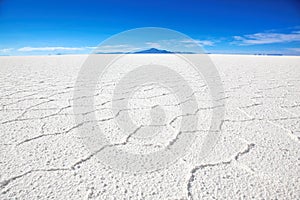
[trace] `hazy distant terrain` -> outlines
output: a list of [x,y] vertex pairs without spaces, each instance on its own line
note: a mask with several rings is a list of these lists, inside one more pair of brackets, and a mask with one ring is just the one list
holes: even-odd
[[[0,150],[1,154],[0,161],[0,199],[43,199],[48,198],[63,199],[216,199],[300,199],[300,57],[292,56],[272,56],[210,55],[221,76],[225,90],[226,112],[221,137],[211,155],[204,160],[198,159],[197,154],[202,138],[209,126],[207,119],[214,108],[210,105],[208,89],[199,77],[189,76],[189,81],[195,85],[196,96],[200,103],[200,124],[197,130],[188,130],[199,132],[199,137],[191,147],[190,151],[172,165],[164,169],[143,174],[136,174],[115,170],[101,163],[94,154],[87,149],[82,141],[82,136],[78,134],[78,124],[74,122],[73,101],[73,90],[80,68],[87,56],[83,55],[63,55],[57,56],[0,57],[0,96],[1,100],[0,115]],[[124,151],[137,152],[151,152],[166,146],[175,138],[177,133],[173,131],[180,119],[180,106],[173,97],[159,87],[147,86],[137,93],[130,102],[135,109],[130,110],[131,116],[138,123],[147,123],[146,107],[156,102],[167,103],[170,109],[166,116],[166,124],[162,128],[164,134],[158,134],[144,143],[137,137],[128,139],[120,149]],[[100,84],[95,93],[95,109],[82,115],[96,114],[100,125],[112,143],[123,142],[126,137],[117,134],[118,130],[114,123],[113,115],[109,112],[108,94],[113,85],[114,77],[107,76]],[[132,59],[145,59],[147,55],[130,55]],[[149,55],[154,56],[163,56],[168,62],[168,55]],[[197,81],[201,82],[201,87],[197,86]]]

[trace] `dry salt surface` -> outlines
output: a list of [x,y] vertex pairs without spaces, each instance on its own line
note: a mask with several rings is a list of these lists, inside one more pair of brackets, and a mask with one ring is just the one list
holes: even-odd
[[[215,147],[205,159],[200,159],[197,154],[203,138],[207,131],[210,113],[215,108],[210,105],[208,91],[204,81],[192,74],[188,76],[196,97],[199,102],[199,127],[195,130],[186,130],[192,132],[198,132],[199,136],[184,155],[165,168],[145,173],[133,173],[115,169],[106,165],[96,157],[97,152],[91,152],[83,142],[82,135],[78,134],[78,126],[88,126],[88,122],[79,125],[75,123],[73,108],[73,93],[77,75],[87,56],[83,55],[65,56],[0,57],[0,138],[0,199],[300,199],[300,57],[294,57],[223,55],[209,55],[220,74],[225,92],[226,112],[221,131],[221,135]],[[160,103],[165,110],[165,122],[154,135],[148,138],[142,137],[137,131],[128,138],[118,128],[113,115],[109,110],[109,94],[114,84],[115,76],[106,76],[95,90],[95,109],[81,115],[96,114],[101,128],[111,143],[122,143],[120,150],[136,153],[145,154],[165,147],[176,140],[176,128],[183,117],[191,117],[180,114],[180,102],[165,89],[154,84],[139,87],[129,101],[128,113],[136,125],[149,124],[149,107]],[[145,55],[130,55],[132,59],[144,59]],[[168,61],[167,55],[146,55],[160,58]]]

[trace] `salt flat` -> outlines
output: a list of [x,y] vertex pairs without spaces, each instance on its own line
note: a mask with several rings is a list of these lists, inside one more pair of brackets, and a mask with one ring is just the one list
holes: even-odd
[[[204,159],[200,159],[197,153],[209,126],[208,119],[213,109],[209,100],[209,91],[200,77],[187,74],[187,78],[193,89],[200,108],[198,113],[200,122],[196,130],[185,130],[189,132],[199,132],[198,137],[187,152],[173,163],[162,169],[144,173],[134,173],[118,170],[105,164],[85,145],[83,136],[77,132],[80,127],[91,128],[88,122],[81,124],[75,122],[75,115],[96,115],[100,126],[112,144],[122,144],[118,148],[123,151],[144,154],[165,148],[177,138],[176,128],[185,116],[180,113],[180,103],[166,90],[155,85],[146,85],[136,91],[134,96],[128,99],[130,117],[138,125],[149,124],[149,108],[159,104],[165,108],[165,122],[155,128],[157,133],[146,138],[137,130],[130,136],[122,134],[114,122],[116,116],[109,111],[110,105],[109,97],[114,86],[115,76],[108,76],[101,80],[100,86],[96,88],[94,109],[84,113],[74,113],[74,86],[81,67],[87,57],[87,55],[0,57],[0,94],[1,102],[0,119],[1,149],[0,168],[0,182],[1,188],[0,199],[179,199],[300,199],[300,57],[293,56],[209,55],[218,70],[223,83],[226,115],[223,120],[220,137],[213,151]],[[131,55],[131,59],[141,59],[141,55]]]

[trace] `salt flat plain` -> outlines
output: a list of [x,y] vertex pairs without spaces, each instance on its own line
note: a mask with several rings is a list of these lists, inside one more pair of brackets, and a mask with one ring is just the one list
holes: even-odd
[[[0,57],[0,97],[1,101],[0,114],[0,150],[1,154],[0,161],[0,199],[207,199],[300,199],[300,58],[284,56],[209,55],[220,73],[223,84],[226,103],[225,106],[226,114],[222,124],[221,135],[214,149],[208,157],[200,159],[196,156],[201,144],[197,139],[186,154],[171,165],[156,171],[144,173],[133,173],[117,170],[102,163],[96,156],[97,152],[92,152],[84,145],[82,135],[78,134],[78,128],[87,124],[75,124],[73,108],[74,103],[73,92],[78,73],[87,56],[83,55],[66,55],[58,56]],[[97,114],[98,118],[108,119],[98,121],[112,143],[122,143],[121,151],[147,153],[166,146],[175,138],[177,133],[172,132],[172,128],[176,127],[176,120],[185,117],[180,115],[179,105],[174,98],[161,88],[149,85],[137,92],[130,102],[133,109],[129,110],[130,115],[136,123],[147,123],[147,107],[159,102],[171,107],[166,113],[166,125],[159,131],[170,134],[154,135],[152,139],[145,141],[138,137],[129,137],[118,133],[118,129],[113,122],[115,116],[105,110],[109,108],[107,98],[108,91],[104,88],[95,89],[95,109],[81,115]],[[189,76],[191,81],[195,80],[196,95],[203,109],[199,113],[201,123],[197,130],[188,130],[199,133],[201,140],[208,127],[207,117],[214,108],[210,105],[207,88],[197,77]],[[114,85],[108,76],[102,83],[109,88]],[[139,60],[142,55],[131,55]],[[196,79],[200,81],[200,87],[197,87]]]

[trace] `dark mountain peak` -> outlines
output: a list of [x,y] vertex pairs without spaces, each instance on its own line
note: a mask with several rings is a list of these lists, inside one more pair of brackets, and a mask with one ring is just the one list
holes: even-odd
[[98,52],[95,54],[193,54],[193,52],[174,52],[166,50],[154,48],[152,48],[148,49],[134,52],[105,52],[107,53],[103,52]]
[[166,50],[162,50],[154,48],[150,48],[150,49],[139,51],[133,53],[136,54],[144,54],[148,53],[153,54],[157,53],[161,54],[166,53],[164,54],[169,53],[174,53]]

